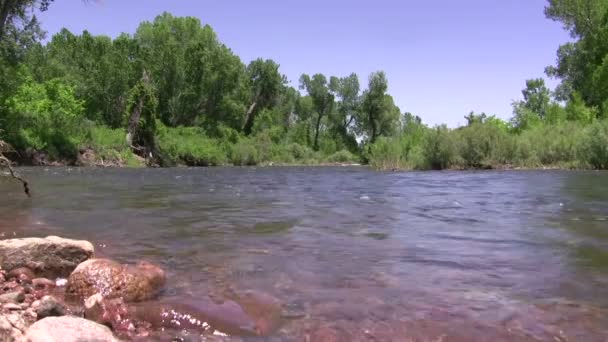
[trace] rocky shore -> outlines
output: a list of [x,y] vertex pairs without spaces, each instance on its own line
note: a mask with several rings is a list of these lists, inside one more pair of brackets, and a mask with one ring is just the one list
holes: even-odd
[[167,279],[166,274],[159,266],[143,261],[136,264],[122,264],[112,260],[95,258],[94,247],[90,242],[66,239],[51,236],[46,238],[31,238],[0,240],[0,341],[56,342],[89,341],[179,341],[221,340],[227,336],[268,336],[281,326],[281,305],[276,299],[268,295],[254,292],[228,293],[221,298],[193,298],[177,302],[162,298]]

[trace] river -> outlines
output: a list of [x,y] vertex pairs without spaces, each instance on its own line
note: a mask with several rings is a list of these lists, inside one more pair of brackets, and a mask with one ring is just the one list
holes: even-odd
[[0,178],[0,233],[5,237],[57,235],[92,241],[98,253],[127,263],[144,259],[159,264],[169,273],[164,298],[200,298],[227,288],[261,291],[281,300],[285,323],[269,340],[288,341],[357,340],[368,341],[608,341],[608,173],[594,172],[538,171],[434,172],[382,173],[359,167],[279,167],[275,168],[82,169],[72,168],[24,168],[19,171],[30,180],[34,198],[25,198],[19,185],[6,177]]

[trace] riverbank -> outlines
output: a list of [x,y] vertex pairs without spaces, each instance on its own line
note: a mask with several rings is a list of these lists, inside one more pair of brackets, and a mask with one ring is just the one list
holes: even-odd
[[0,341],[56,342],[79,341],[83,339],[100,341],[135,340],[171,340],[184,331],[201,336],[267,336],[280,326],[281,309],[280,302],[268,295],[259,293],[230,291],[221,297],[198,298],[181,303],[164,300],[162,294],[167,278],[165,272],[156,265],[143,261],[133,265],[95,257],[94,247],[90,242],[66,239],[51,236],[46,238],[27,238],[0,240]]

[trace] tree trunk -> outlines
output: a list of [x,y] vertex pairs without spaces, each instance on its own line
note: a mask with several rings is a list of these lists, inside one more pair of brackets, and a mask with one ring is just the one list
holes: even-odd
[[317,119],[315,133],[313,149],[316,151],[319,149],[318,142],[320,127],[321,120],[322,118],[322,114],[319,114]]
[[370,141],[372,145],[375,141],[377,136],[377,124],[373,117],[370,117],[370,121],[371,131],[372,129],[370,140]]
[[4,0],[0,6],[0,39],[2,39],[5,33],[5,30],[9,16],[9,14],[13,8],[15,4],[14,5],[14,0]]
[[249,108],[246,114],[246,119],[243,127],[243,131],[245,135],[250,135],[253,127],[256,112],[257,102],[255,100]]

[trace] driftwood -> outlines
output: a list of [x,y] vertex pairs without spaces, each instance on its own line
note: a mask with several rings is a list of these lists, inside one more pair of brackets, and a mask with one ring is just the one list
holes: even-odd
[[11,177],[19,181],[23,184],[25,194],[29,197],[31,197],[31,193],[29,187],[29,183],[15,172],[11,165],[11,162],[1,153],[6,152],[14,152],[14,149],[8,144],[1,140],[0,141],[0,167],[2,166],[6,167],[9,171]]

